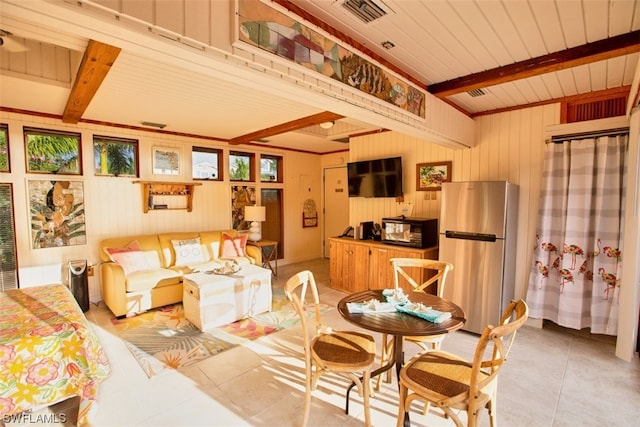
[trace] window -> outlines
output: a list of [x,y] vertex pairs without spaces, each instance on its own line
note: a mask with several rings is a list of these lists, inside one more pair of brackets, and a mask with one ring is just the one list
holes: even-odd
[[231,151],[229,158],[229,172],[231,181],[247,181],[251,182],[255,181],[255,154]]
[[266,220],[261,224],[262,232],[262,239],[278,241],[278,259],[283,259],[286,251],[285,245],[284,234],[283,209],[283,190],[275,188],[263,188],[260,193],[261,201],[261,205],[266,207]]
[[4,183],[0,183],[0,291],[17,288],[18,283],[17,276],[17,267],[15,235],[15,229],[12,194],[12,184]]
[[138,141],[134,140],[94,135],[93,141],[94,147],[94,159],[95,175],[102,176],[139,177],[138,154]]
[[262,155],[260,161],[260,178],[262,182],[282,182],[282,157],[278,156]]
[[193,146],[192,149],[192,179],[202,179],[218,181],[222,181],[223,177],[222,162],[222,150],[218,149]]
[[4,124],[0,124],[0,172],[10,172],[9,142],[8,139],[8,125]]
[[26,147],[26,160],[27,172],[61,174],[82,175],[81,148],[81,135],[77,133],[60,132],[56,131],[30,128],[24,128],[24,136]]

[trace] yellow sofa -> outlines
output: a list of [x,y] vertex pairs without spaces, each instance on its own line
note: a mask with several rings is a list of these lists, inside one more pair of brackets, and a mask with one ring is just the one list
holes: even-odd
[[[248,263],[262,266],[262,256],[259,248],[252,246],[244,246],[245,253],[229,253],[229,247],[235,248],[247,238],[237,234],[236,230],[218,230],[214,231],[167,233],[110,238],[101,241],[99,247],[101,260],[100,271],[100,285],[103,300],[116,317],[120,317],[142,312],[149,309],[183,301],[183,275],[193,272],[207,270],[221,265],[228,259],[233,259],[241,264]],[[186,256],[181,248],[191,249]]]

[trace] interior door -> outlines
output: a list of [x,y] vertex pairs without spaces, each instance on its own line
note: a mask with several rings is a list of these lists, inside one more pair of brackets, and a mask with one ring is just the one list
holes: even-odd
[[323,247],[324,257],[330,258],[329,238],[341,235],[346,227],[349,225],[349,207],[347,169],[346,165],[339,167],[325,168],[323,180],[324,186],[324,226]]
[[266,207],[266,219],[262,224],[262,238],[268,240],[278,241],[278,259],[282,259],[285,252],[283,222],[283,200],[282,189],[261,189],[261,204]]

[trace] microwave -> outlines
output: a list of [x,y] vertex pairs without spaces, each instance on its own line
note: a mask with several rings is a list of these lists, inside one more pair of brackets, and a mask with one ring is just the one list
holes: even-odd
[[381,240],[383,243],[397,245],[419,248],[426,248],[433,247],[438,245],[438,222],[437,218],[425,218],[409,217],[400,216],[400,217],[382,218],[382,233]]

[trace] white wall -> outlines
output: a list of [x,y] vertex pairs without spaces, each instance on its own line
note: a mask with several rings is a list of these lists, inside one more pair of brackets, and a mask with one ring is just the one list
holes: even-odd
[[[453,181],[488,180],[507,180],[519,186],[520,192],[515,296],[524,298],[526,294],[528,274],[536,227],[545,127],[559,122],[559,104],[549,105],[478,117],[476,121],[476,146],[468,149],[451,149],[392,132],[354,138],[350,142],[350,161],[378,158],[394,155],[403,156],[403,178],[404,202],[414,204],[414,216],[438,218],[440,210],[440,193],[436,194],[437,200],[426,199],[431,192],[416,191],[416,164],[420,163],[452,160]],[[384,217],[397,215],[401,205],[391,198],[379,199],[353,198],[350,202],[350,224],[371,220],[378,222]]]
[[[22,278],[31,285],[60,281],[59,275],[52,277],[51,271],[73,259],[87,259],[91,264],[99,262],[98,245],[103,238],[171,231],[189,231],[222,229],[231,228],[231,185],[228,179],[228,145],[207,140],[81,123],[77,126],[64,124],[60,120],[0,111],[0,122],[9,125],[11,173],[0,173],[0,182],[13,183],[18,261]],[[80,132],[82,140],[83,176],[66,176],[67,180],[83,180],[87,244],[57,248],[32,249],[30,241],[30,218],[27,193],[27,179],[52,179],[54,175],[25,173],[23,126],[65,131]],[[282,156],[284,163],[284,183],[254,184],[259,192],[260,188],[283,188],[284,209],[285,251],[281,264],[316,258],[322,256],[320,227],[302,229],[302,206],[306,198],[313,198],[319,207],[321,200],[321,156],[304,153],[241,145],[232,147],[236,150]],[[204,182],[195,188],[192,212],[178,210],[142,212],[142,190],[135,180],[191,181],[191,148],[194,145],[224,149],[226,182]],[[92,139],[94,134],[135,139],[139,140],[140,178],[136,179],[94,176]],[[181,148],[182,176],[167,177],[151,174],[151,153],[154,146]],[[90,278],[91,301],[100,301],[98,275]]]

